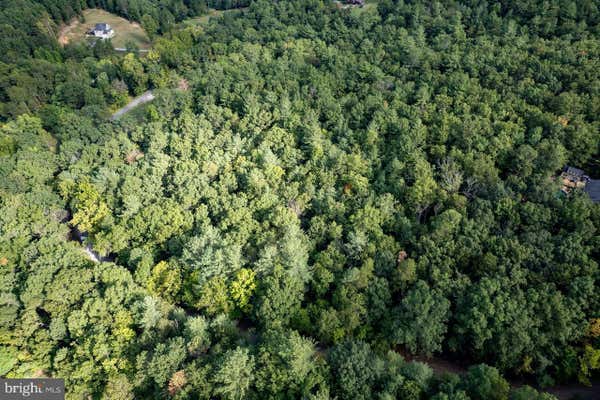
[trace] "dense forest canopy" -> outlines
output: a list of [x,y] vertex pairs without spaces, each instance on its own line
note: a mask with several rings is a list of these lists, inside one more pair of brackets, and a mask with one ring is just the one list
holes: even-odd
[[[66,378],[67,398],[288,399],[553,399],[527,386],[512,388],[507,380],[517,379],[542,388],[561,383],[593,383],[600,367],[600,207],[581,191],[562,194],[556,176],[565,164],[583,168],[593,177],[600,175],[600,12],[596,1],[390,1],[345,8],[328,0],[203,2],[170,0],[85,1],[73,0],[0,0],[0,376],[42,376]],[[154,39],[148,54],[114,53],[111,43],[58,45],[59,26],[92,6],[141,22]],[[468,368],[463,375],[435,373],[427,364],[406,359],[400,354],[444,357]],[[113,122],[108,116],[132,97],[152,89],[156,100]],[[225,13],[202,25],[180,24],[185,18],[204,14],[210,8],[248,7],[237,13]]]

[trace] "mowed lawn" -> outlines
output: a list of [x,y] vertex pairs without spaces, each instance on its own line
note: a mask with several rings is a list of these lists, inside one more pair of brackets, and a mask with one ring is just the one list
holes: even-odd
[[141,49],[148,49],[151,44],[147,34],[138,23],[129,21],[116,15],[100,9],[88,9],[83,11],[85,22],[81,23],[77,18],[74,19],[60,30],[59,41],[62,45],[72,42],[78,42],[86,40],[86,33],[98,23],[109,23],[115,32],[112,43],[115,48],[125,48],[127,42],[133,42]]

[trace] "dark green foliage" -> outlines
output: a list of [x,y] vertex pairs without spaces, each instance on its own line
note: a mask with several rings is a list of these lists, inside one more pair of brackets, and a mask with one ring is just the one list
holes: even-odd
[[482,400],[486,399],[493,400],[504,400],[508,399],[509,389],[509,384],[500,374],[497,369],[482,364],[469,368],[469,369],[463,381],[463,387],[471,399],[476,400]]
[[420,281],[415,284],[414,288],[409,291],[403,299],[400,306],[397,311],[398,314],[392,327],[392,334],[396,343],[404,345],[413,353],[420,352],[430,354],[441,349],[441,339],[444,335],[448,318],[450,303],[438,292],[432,291],[425,282]]
[[529,386],[524,386],[519,388],[512,391],[510,396],[510,400],[551,400],[555,399],[553,396],[547,393],[540,393],[531,387]]
[[248,349],[243,349],[239,347],[229,351],[225,354],[221,364],[214,375],[213,382],[215,386],[214,392],[221,398],[231,400],[241,400],[247,397],[249,389],[253,382],[254,378],[254,357],[249,354]]
[[315,391],[324,384],[324,364],[317,354],[314,342],[301,336],[296,331],[282,332],[276,331],[272,333],[270,331],[259,348],[257,358],[256,385],[260,398],[296,398],[309,395]]
[[[551,178],[567,163],[579,166],[598,179],[600,97],[598,7],[594,2],[462,2],[384,1],[361,8],[341,9],[329,2],[302,1],[204,2],[141,0],[94,2],[9,0],[0,13],[0,169],[0,374],[10,377],[42,375],[65,377],[71,398],[280,399],[550,399],[528,387],[512,390],[501,374],[542,384],[594,381],[600,365],[599,208],[581,191],[559,196],[560,184]],[[60,47],[55,40],[56,28],[86,7],[101,7],[142,23],[154,37],[149,54],[116,55],[108,45]],[[441,375],[422,362],[404,362],[401,352],[432,355],[474,364],[463,376]],[[207,5],[218,8],[249,6],[196,27],[176,22],[205,11]],[[107,120],[111,112],[150,88],[157,99],[115,121]]]
[[341,397],[346,398],[353,398],[361,400],[365,399],[369,399],[373,397],[372,388],[377,377],[377,373],[372,352],[368,344],[361,342],[348,341],[336,346],[331,352],[329,359],[333,375],[333,381],[337,387]]

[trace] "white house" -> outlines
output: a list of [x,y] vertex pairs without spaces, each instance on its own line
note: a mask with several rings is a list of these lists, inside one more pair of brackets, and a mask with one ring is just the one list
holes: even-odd
[[110,25],[106,23],[99,23],[95,25],[95,27],[91,30],[91,34],[92,34],[96,37],[102,38],[103,39],[107,39],[113,37],[115,32],[114,31]]

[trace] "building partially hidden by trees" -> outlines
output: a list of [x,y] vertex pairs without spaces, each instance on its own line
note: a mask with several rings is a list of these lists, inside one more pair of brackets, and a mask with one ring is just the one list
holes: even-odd
[[600,202],[600,180],[592,180],[583,170],[570,166],[566,166],[563,170],[560,176],[562,186],[561,191],[566,194],[568,194],[574,189],[580,189],[584,191],[589,195],[593,202]]

